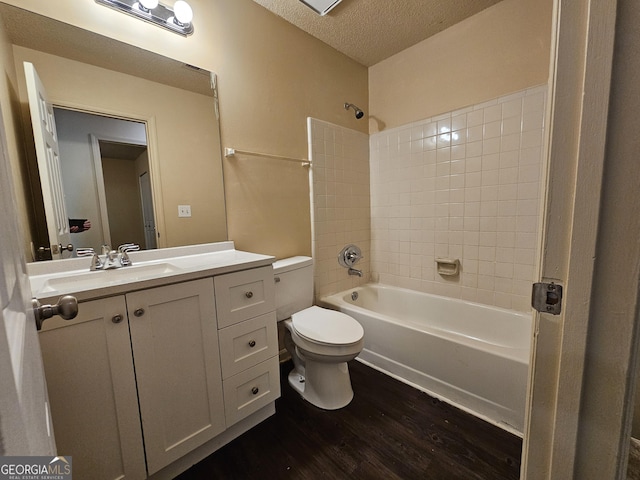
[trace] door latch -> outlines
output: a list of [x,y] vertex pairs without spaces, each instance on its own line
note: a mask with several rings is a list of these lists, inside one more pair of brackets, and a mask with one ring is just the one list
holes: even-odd
[[562,294],[563,290],[562,286],[553,282],[549,283],[533,283],[531,304],[534,309],[542,313],[547,313],[555,315],[559,315],[561,312],[562,300]]

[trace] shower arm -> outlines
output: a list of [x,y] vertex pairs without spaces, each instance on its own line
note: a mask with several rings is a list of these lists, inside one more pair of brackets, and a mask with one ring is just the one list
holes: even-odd
[[355,115],[356,119],[360,119],[364,116],[364,112],[358,107],[355,105],[351,103],[345,102],[344,105],[345,110],[349,110],[349,108],[353,108]]

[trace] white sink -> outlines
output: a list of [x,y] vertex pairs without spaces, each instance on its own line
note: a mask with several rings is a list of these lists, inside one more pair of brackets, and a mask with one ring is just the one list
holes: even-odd
[[168,274],[180,271],[181,269],[170,263],[155,263],[144,265],[135,265],[114,269],[80,272],[70,272],[71,274],[63,276],[58,276],[46,279],[37,292],[38,293],[86,290],[111,286],[123,283],[129,283],[149,279]]
[[90,259],[82,257],[28,264],[27,269],[32,292],[36,298],[51,301],[64,294],[75,295],[79,302],[101,297],[118,295],[137,289],[152,288],[174,282],[183,282],[249,268],[269,265],[274,261],[274,257],[235,250],[233,242],[218,242],[218,243],[129,252],[132,265],[115,269],[89,271]]

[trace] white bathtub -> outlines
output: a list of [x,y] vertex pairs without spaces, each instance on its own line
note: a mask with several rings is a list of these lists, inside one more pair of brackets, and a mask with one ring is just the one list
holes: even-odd
[[[521,434],[523,429],[532,321],[531,315],[489,306],[378,284],[369,284],[323,298],[320,305],[349,314],[361,323],[365,332],[365,345],[359,360],[460,408],[514,433]],[[358,299],[352,300],[353,292],[358,293]]]

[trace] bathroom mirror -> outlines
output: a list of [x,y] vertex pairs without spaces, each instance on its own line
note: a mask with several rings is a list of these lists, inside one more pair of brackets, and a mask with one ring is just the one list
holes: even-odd
[[[0,3],[0,15],[13,49],[21,107],[35,211],[32,226],[35,232],[34,247],[50,245],[41,191],[34,145],[29,139],[32,132],[26,92],[23,62],[31,62],[35,67],[54,107],[144,124],[147,134],[151,195],[157,233],[157,247],[170,247],[227,240],[219,124],[217,113],[217,96],[212,86],[212,76],[209,72],[4,3]],[[100,195],[96,175],[81,179],[83,190],[82,200],[86,206],[98,202]],[[103,238],[88,240],[88,232],[70,234],[74,248],[88,247],[95,248],[111,240]],[[105,231],[100,220],[77,210],[68,212],[71,218],[90,218],[92,235]],[[179,208],[190,206],[191,217],[179,216]],[[76,184],[63,186],[65,190],[79,188]]]

